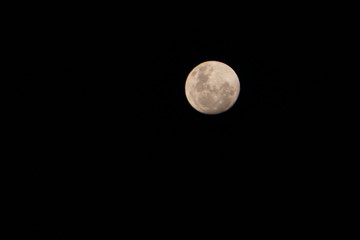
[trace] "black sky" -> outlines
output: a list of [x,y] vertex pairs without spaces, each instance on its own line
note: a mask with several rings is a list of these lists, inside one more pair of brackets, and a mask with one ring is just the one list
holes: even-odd
[[[171,157],[173,153],[187,151],[185,145],[195,149],[195,145],[198,140],[201,146],[216,150],[216,144],[227,153],[242,146],[241,141],[247,142],[250,148],[258,148],[248,142],[258,142],[260,148],[277,149],[282,143],[289,147],[290,142],[284,138],[299,141],[295,134],[304,134],[311,123],[317,101],[314,90],[321,81],[331,77],[333,52],[328,49],[332,46],[327,37],[327,25],[313,18],[307,21],[286,13],[277,16],[247,13],[242,16],[204,17],[190,21],[183,21],[174,16],[166,24],[166,17],[154,20],[135,22],[131,25],[124,24],[124,19],[115,15],[102,15],[85,20],[86,14],[64,21],[57,19],[45,23],[41,21],[27,25],[23,23],[23,34],[18,39],[20,68],[16,72],[18,94],[16,98],[25,116],[32,116],[34,124],[47,125],[53,130],[64,128],[69,137],[79,131],[79,138],[89,139],[83,135],[100,136],[110,141],[115,134],[119,140],[128,138],[141,148],[151,149],[149,156],[160,154],[165,158]],[[224,114],[216,116],[204,116],[193,110],[187,102],[184,93],[184,85],[187,75],[195,65],[208,60],[224,61],[237,72],[241,83],[240,97],[235,106]]]
[[[16,23],[19,27],[13,40],[14,50],[13,57],[16,64],[12,77],[15,87],[12,129],[15,141],[20,147],[14,153],[33,161],[20,160],[19,166],[37,173],[32,176],[40,182],[49,178],[47,187],[63,188],[82,198],[77,188],[84,192],[103,191],[120,188],[135,194],[167,194],[174,196],[180,192],[201,198],[208,191],[223,191],[227,197],[237,186],[255,198],[244,197],[246,204],[260,201],[261,197],[286,195],[301,186],[317,188],[313,181],[324,176],[324,169],[331,168],[335,163],[322,158],[327,147],[330,124],[324,116],[329,107],[329,93],[324,88],[339,77],[341,47],[334,47],[342,44],[334,30],[339,23],[330,10],[322,7],[288,6],[286,10],[275,5],[260,7],[222,5],[215,7],[207,6],[208,11],[193,9],[185,14],[181,11],[151,11],[120,8],[75,7],[68,11],[52,10],[43,15],[34,14]],[[231,109],[221,115],[209,116],[196,112],[186,101],[184,86],[187,75],[197,64],[208,60],[222,61],[232,67],[238,75],[241,85],[240,97]],[[128,10],[132,17],[127,17]]]

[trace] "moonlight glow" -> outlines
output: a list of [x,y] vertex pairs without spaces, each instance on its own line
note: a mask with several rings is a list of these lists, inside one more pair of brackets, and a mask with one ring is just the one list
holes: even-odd
[[233,106],[239,96],[240,88],[240,82],[234,70],[224,63],[216,61],[208,61],[200,64],[191,71],[186,80],[185,89],[186,96],[191,106],[199,112],[207,114],[218,114],[224,112]]

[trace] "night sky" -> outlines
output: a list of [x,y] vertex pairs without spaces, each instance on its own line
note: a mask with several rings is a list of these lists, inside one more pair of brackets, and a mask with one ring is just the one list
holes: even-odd
[[[321,80],[331,79],[331,53],[329,47],[317,27],[303,29],[302,22],[259,19],[249,19],[245,16],[234,23],[234,18],[221,21],[202,20],[196,23],[175,22],[171,25],[155,21],[136,23],[132,26],[122,26],[111,19],[84,23],[80,21],[43,23],[39,28],[25,28],[24,35],[29,40],[19,49],[21,67],[17,72],[17,100],[21,110],[17,113],[29,120],[26,124],[34,124],[47,136],[55,139],[65,146],[70,143],[82,150],[78,153],[87,154],[89,145],[95,152],[97,144],[118,156],[132,148],[134,159],[139,154],[167,162],[175,157],[200,164],[210,156],[225,162],[229,159],[240,159],[259,154],[266,158],[266,152],[277,155],[281,158],[296,157],[298,151],[287,151],[301,148],[299,144],[315,123],[311,115],[317,113],[316,107],[319,103],[314,90]],[[187,75],[197,64],[209,60],[221,61],[232,67],[239,76],[241,87],[240,97],[234,106],[224,114],[209,116],[198,113],[188,104],[184,92],[184,86]],[[59,138],[53,136],[60,134]]]
[[[291,6],[292,11],[281,11],[274,5],[271,11],[257,8],[247,11],[236,8],[223,15],[212,14],[213,8],[201,14],[194,10],[185,16],[174,12],[157,14],[134,14],[132,18],[125,17],[126,9],[119,12],[75,11],[55,18],[52,12],[29,22],[23,21],[14,42],[17,47],[14,54],[18,66],[12,75],[16,86],[14,120],[15,137],[21,147],[17,152],[31,161],[20,160],[22,166],[33,171],[39,182],[50,178],[48,187],[67,189],[80,197],[94,191],[104,192],[108,191],[133,192],[133,200],[156,194],[184,199],[191,195],[203,199],[212,193],[214,198],[227,196],[230,202],[235,201],[236,192],[243,192],[244,204],[260,204],[262,198],[273,196],[292,196],[293,190],[306,185],[315,191],[316,185],[309,183],[320,177],[318,173],[331,164],[322,159],[324,138],[329,135],[328,124],[322,116],[327,109],[327,92],[319,94],[319,85],[338,78],[335,60],[338,53],[334,47],[333,27],[337,22],[318,14],[319,10],[307,11],[305,21],[303,11]],[[239,98],[232,108],[220,115],[204,115],[193,109],[186,100],[184,88],[187,75],[197,64],[209,60],[221,61],[232,67],[239,77],[241,86]]]

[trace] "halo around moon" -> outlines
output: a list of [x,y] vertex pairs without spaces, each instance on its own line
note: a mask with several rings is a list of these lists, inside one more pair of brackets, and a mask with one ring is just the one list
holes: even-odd
[[192,107],[198,111],[205,114],[218,114],[226,111],[234,105],[240,93],[240,84],[238,76],[232,68],[224,63],[216,61],[206,61],[196,66],[189,74],[186,80],[185,87],[185,91],[187,99]]

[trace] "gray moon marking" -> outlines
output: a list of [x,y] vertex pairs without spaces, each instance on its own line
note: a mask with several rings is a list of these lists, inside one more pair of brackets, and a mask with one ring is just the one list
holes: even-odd
[[196,66],[189,74],[186,80],[185,87],[185,91],[187,99],[192,107],[198,111],[205,114],[218,114],[226,111],[234,105],[240,93],[240,82],[238,76],[232,68],[224,63],[216,61],[206,61]]

